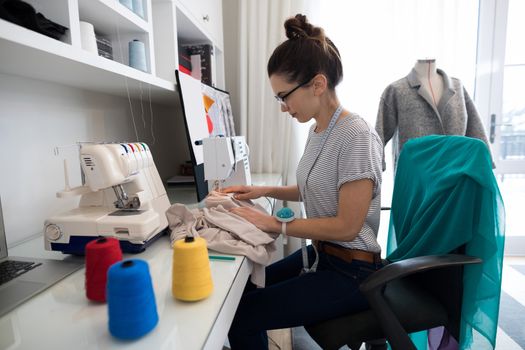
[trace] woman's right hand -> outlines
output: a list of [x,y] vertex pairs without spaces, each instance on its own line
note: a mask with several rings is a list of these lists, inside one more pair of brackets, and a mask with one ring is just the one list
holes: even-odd
[[259,186],[251,186],[241,185],[239,186],[233,186],[227,187],[222,189],[221,192],[226,193],[234,193],[234,198],[239,200],[256,199],[261,197],[266,196],[266,188]]

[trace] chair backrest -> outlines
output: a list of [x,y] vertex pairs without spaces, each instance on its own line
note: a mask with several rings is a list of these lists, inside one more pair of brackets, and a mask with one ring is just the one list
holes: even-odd
[[463,265],[453,267],[431,270],[421,274],[416,274],[407,278],[411,279],[415,283],[433,297],[444,309],[447,315],[447,324],[444,325],[455,339],[460,339],[460,332],[461,314],[463,294]]
[[[455,278],[460,282],[452,288],[461,288],[462,280],[464,286],[462,300],[460,329],[462,342],[467,344],[473,341],[472,331],[477,331],[494,344],[497,327],[501,281],[501,272],[503,253],[504,215],[503,202],[492,169],[491,157],[485,144],[479,140],[460,136],[442,136],[432,135],[408,141],[403,147],[397,167],[392,204],[387,254],[389,260],[396,261],[423,255],[446,254],[462,248],[466,254],[483,258],[483,264],[465,267],[463,278],[460,273]],[[446,301],[447,288],[443,288],[445,295],[434,295],[439,299]],[[427,289],[436,293],[440,289],[429,285]],[[457,307],[458,301],[450,301],[450,308]],[[487,321],[475,322],[481,317]]]

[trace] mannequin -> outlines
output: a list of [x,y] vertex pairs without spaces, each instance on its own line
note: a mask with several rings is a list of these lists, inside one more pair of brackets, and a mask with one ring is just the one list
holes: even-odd
[[419,59],[415,64],[414,69],[418,78],[420,81],[422,86],[426,91],[431,98],[435,107],[437,107],[442,95],[443,91],[443,80],[441,76],[437,72],[435,59]]
[[[388,85],[381,97],[376,124],[376,130],[385,146],[391,139],[393,144],[392,150],[393,152],[394,170],[397,165],[397,159],[405,143],[411,139],[434,134],[441,135],[458,135],[479,138],[490,148],[481,119],[475,105],[459,79],[448,76],[445,71],[436,68],[436,59],[419,59],[408,75]],[[383,170],[387,163],[383,162]]]

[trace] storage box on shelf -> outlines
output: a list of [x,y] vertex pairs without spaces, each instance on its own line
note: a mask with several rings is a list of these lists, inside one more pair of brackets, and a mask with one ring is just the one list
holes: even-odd
[[[0,19],[0,73],[16,75],[63,84],[104,93],[127,96],[128,90],[132,97],[138,97],[151,87],[151,94],[154,101],[173,103],[174,89],[173,83],[159,78],[155,75],[156,71],[155,64],[150,0],[143,0],[144,10],[144,19],[131,11],[117,0],[70,0],[34,1],[30,2],[38,12],[42,12],[47,18],[69,28],[67,34],[59,41],[6,21]],[[100,56],[95,52],[89,52],[82,48],[81,21],[93,24],[96,33],[112,42],[113,60]],[[129,67],[128,46],[133,39],[137,39],[144,43],[145,63],[145,72]]]
[[[222,4],[221,0],[209,0],[192,3],[191,1],[153,0],[153,24],[155,40],[155,51],[157,76],[175,83],[175,69],[179,69],[179,47],[183,47],[199,45],[211,45],[214,58],[211,63],[212,85],[224,89],[224,68],[223,57]],[[208,24],[213,19],[213,26]]]

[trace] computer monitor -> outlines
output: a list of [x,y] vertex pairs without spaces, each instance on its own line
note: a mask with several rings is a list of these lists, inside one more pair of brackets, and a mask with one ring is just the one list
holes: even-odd
[[177,85],[183,112],[187,138],[193,167],[198,201],[203,200],[208,193],[208,185],[204,178],[204,173],[202,140],[207,137],[220,135],[225,136],[235,136],[234,122],[229,93],[220,89],[206,85],[189,75],[176,70]]

